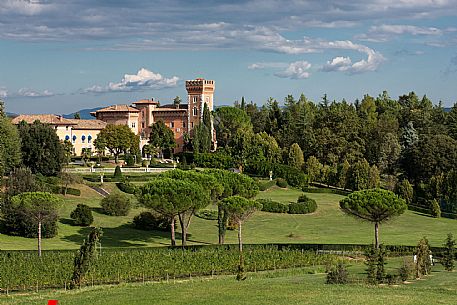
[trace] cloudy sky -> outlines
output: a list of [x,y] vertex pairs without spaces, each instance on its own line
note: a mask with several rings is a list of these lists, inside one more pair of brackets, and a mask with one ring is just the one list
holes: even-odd
[[457,0],[317,0],[229,0],[184,1],[172,0],[0,0],[0,96],[6,103],[8,111],[19,113],[68,113],[81,109],[120,103],[129,103],[138,99],[154,97],[164,103],[170,102],[176,95],[185,96],[184,80],[202,77],[216,81],[216,105],[231,104],[242,96],[262,105],[270,96],[282,101],[288,93],[297,97],[302,93],[316,102],[326,93],[330,99],[354,101],[366,94],[377,95],[386,89],[393,98],[414,90],[419,95],[427,94],[436,104],[440,99],[447,107],[457,102]]

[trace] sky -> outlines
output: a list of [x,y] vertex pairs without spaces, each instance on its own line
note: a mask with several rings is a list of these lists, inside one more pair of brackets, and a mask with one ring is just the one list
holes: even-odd
[[216,80],[215,105],[229,105],[243,97],[262,106],[270,96],[281,103],[289,93],[298,98],[301,94],[318,103],[325,93],[332,100],[353,102],[367,94],[375,97],[386,90],[392,98],[414,91],[420,96],[425,94],[435,103],[442,101],[444,106],[452,106],[457,100],[457,0],[318,0],[219,0],[198,1],[194,0],[0,0],[0,99],[5,101],[7,111],[17,113],[43,113],[66,114],[82,109],[118,104],[128,104],[140,99],[152,97],[164,104],[172,102],[175,96],[186,97],[185,80],[201,77]]

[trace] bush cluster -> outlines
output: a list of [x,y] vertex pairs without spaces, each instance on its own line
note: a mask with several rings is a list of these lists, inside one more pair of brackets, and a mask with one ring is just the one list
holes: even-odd
[[169,219],[155,212],[151,211],[145,211],[134,217],[133,221],[133,225],[136,229],[145,230],[170,231],[171,227],[171,223]]
[[289,209],[289,206],[285,204],[271,200],[272,199],[257,199],[258,202],[262,204],[262,211],[273,213],[288,213]]
[[260,191],[264,191],[270,188],[275,185],[276,185],[276,181],[275,180],[271,180],[270,182],[270,180],[266,182],[263,182],[259,180],[258,183],[259,189]]
[[235,167],[235,163],[230,155],[219,152],[214,153],[198,153],[194,154],[193,158],[193,162],[197,167],[212,168],[227,169]]
[[282,178],[277,178],[276,181],[276,185],[281,188],[287,188],[288,185],[286,180]]
[[196,216],[203,219],[210,220],[217,220],[218,218],[218,211],[216,210],[203,209],[195,213]]
[[87,226],[91,225],[94,219],[93,218],[92,211],[90,207],[84,204],[78,204],[76,208],[71,212],[70,216],[73,220],[75,225],[82,226]]
[[102,199],[101,204],[102,207],[104,211],[107,215],[118,216],[125,216],[129,213],[131,206],[130,200],[126,195],[118,193],[113,193]]
[[120,190],[125,193],[131,194],[135,194],[136,190],[137,192],[137,188],[134,184],[127,182],[119,182],[115,184],[118,188]]
[[289,206],[289,214],[303,214],[312,213],[316,211],[317,209],[317,205],[316,201],[310,198],[309,198],[305,195],[301,195],[298,199],[296,203],[291,203]]
[[268,177],[271,170],[274,176],[285,179],[290,186],[297,187],[302,187],[308,185],[308,176],[304,174],[301,170],[291,166],[274,163],[262,162],[249,162],[245,168],[245,172],[252,174]]
[[347,284],[349,281],[348,276],[348,272],[346,268],[345,264],[344,264],[340,262],[334,267],[330,269],[327,273],[326,283],[329,284]]

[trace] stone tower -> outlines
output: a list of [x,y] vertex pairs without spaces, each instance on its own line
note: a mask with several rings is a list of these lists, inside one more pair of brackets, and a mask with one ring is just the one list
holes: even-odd
[[[188,130],[190,134],[192,129],[196,126],[203,120],[203,116],[204,104],[207,104],[210,111],[213,112],[213,105],[214,101],[213,98],[214,94],[215,84],[214,80],[206,80],[202,78],[198,78],[194,80],[186,80],[186,89],[188,93]],[[211,131],[212,137],[213,147],[215,150],[216,144],[216,139],[213,124],[211,124]]]

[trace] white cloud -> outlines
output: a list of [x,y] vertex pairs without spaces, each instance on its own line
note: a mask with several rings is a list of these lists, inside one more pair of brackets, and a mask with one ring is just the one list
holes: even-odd
[[55,96],[56,94],[48,90],[40,91],[42,92],[28,88],[22,88],[18,90],[17,94],[15,94],[15,96],[26,97],[33,97],[31,98],[40,97],[48,97]]
[[332,61],[327,61],[327,63],[323,66],[322,70],[327,72],[332,71],[347,71],[352,66],[352,62],[350,58],[348,57],[336,57],[331,60]]
[[8,92],[6,88],[4,87],[0,87],[0,99],[4,99],[4,98],[8,97]]
[[286,70],[279,72],[275,73],[275,77],[276,76],[283,78],[300,79],[304,79],[308,78],[311,74],[307,71],[310,69],[311,65],[309,62],[305,61],[298,61],[290,63]]
[[174,87],[178,85],[179,78],[176,76],[169,78],[163,77],[161,74],[142,68],[135,74],[125,74],[121,81],[117,83],[111,82],[106,86],[101,86],[95,85],[84,90],[83,93],[94,93],[117,92],[121,92],[140,91],[150,89],[160,89]]
[[390,40],[397,36],[405,35],[420,36],[441,36],[448,32],[452,32],[453,28],[441,29],[434,27],[423,27],[411,25],[397,25],[381,24],[383,25],[374,26],[370,27],[368,33],[358,35],[354,38],[364,41],[377,42],[385,42]]
[[257,63],[249,64],[248,69],[253,70],[263,69],[270,68],[284,68],[288,66],[288,64],[283,62],[259,62]]

